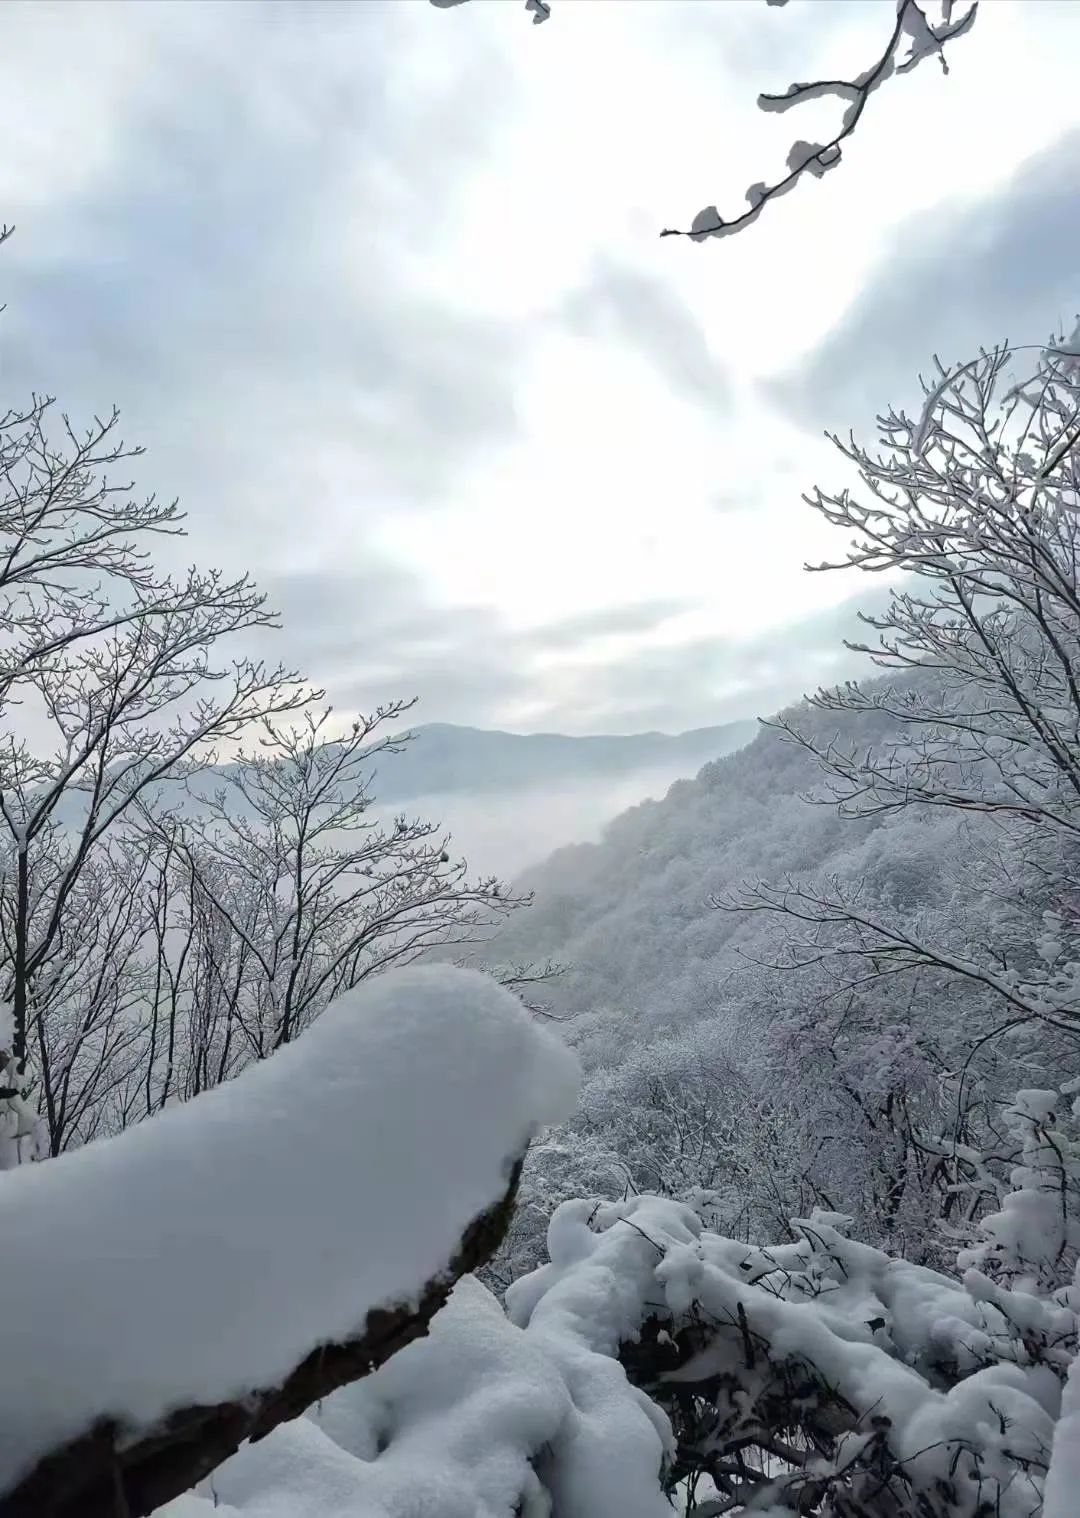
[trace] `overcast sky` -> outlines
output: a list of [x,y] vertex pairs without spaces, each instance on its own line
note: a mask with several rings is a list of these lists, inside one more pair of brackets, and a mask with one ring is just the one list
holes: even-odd
[[343,709],[419,694],[419,719],[577,732],[681,729],[764,712],[843,669],[835,651],[861,587],[845,577],[805,575],[801,565],[837,549],[799,494],[837,475],[821,429],[864,425],[879,404],[905,399],[933,351],[956,359],[984,340],[1038,340],[1080,308],[1080,5],[1071,0],[988,0],[973,34],[953,47],[948,79],[930,63],[877,93],[839,171],[774,205],[746,235],[697,245],[656,235],[711,202],[734,210],[747,184],[777,171],[793,135],[814,136],[816,123],[757,112],[756,91],[865,67],[888,32],[893,0],[798,0],[783,9],[747,0],[557,0],[550,22],[533,27],[516,0],[479,0],[442,12],[419,0],[9,4],[0,20],[0,218],[19,227],[0,255],[0,375],[7,404],[32,387],[51,391],[76,418],[118,404],[127,436],[147,444],[139,485],[181,498],[191,521],[185,558],[254,571],[286,618],[273,652],[305,667]]

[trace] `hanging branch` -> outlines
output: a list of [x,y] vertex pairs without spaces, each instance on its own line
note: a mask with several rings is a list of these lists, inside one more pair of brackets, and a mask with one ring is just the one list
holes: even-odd
[[[937,57],[945,74],[949,71],[944,49],[948,43],[968,32],[975,22],[979,0],[974,0],[958,18],[953,20],[954,0],[941,0],[942,19],[935,24],[928,19],[925,0],[896,0],[896,15],[887,44],[875,63],[851,80],[831,79],[793,83],[784,94],[761,94],[757,103],[762,110],[779,113],[810,100],[836,95],[845,103],[840,129],[827,143],[794,141],[787,156],[787,174],[773,183],[757,182],[746,191],[748,210],[726,221],[713,204],[698,212],[688,229],[663,228],[660,237],[684,236],[696,241],[735,234],[755,222],[766,204],[788,193],[806,173],[818,179],[841,161],[841,145],[856,129],[871,94],[894,74],[910,72],[926,57]],[[549,0],[525,0],[535,25],[550,17]],[[451,9],[467,0],[429,0],[436,8]],[[783,6],[788,0],[765,0],[768,5]],[[899,56],[906,37],[909,45],[905,56]]]
[[[715,205],[700,210],[688,230],[665,228],[659,236],[687,236],[695,241],[732,235],[755,222],[766,204],[788,193],[806,173],[820,179],[842,160],[841,144],[854,133],[872,93],[895,73],[909,72],[927,56],[937,56],[945,73],[949,72],[944,45],[972,29],[979,2],[975,0],[957,21],[952,20],[952,0],[944,0],[944,20],[935,26],[928,19],[920,0],[898,0],[896,17],[887,45],[875,63],[852,80],[829,79],[792,84],[784,94],[760,94],[757,105],[766,112],[781,113],[806,102],[834,95],[846,102],[839,130],[825,144],[795,140],[787,156],[788,174],[771,184],[761,182],[751,185],[746,194],[749,209],[730,220],[723,219]],[[905,58],[897,59],[906,35],[911,42]],[[786,0],[768,0],[772,4],[783,4]]]

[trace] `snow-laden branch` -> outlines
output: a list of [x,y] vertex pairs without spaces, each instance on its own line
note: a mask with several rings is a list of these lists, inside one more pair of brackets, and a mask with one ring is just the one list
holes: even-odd
[[[1072,1518],[1080,1486],[1080,1357],[1073,1363],[1062,1399],[1060,1419],[1055,1430],[1050,1466],[1046,1479],[1043,1518]],[[1080,1271],[1073,1291],[1080,1297]]]
[[507,1220],[516,1162],[539,1127],[566,1116],[576,1093],[575,1061],[507,992],[476,972],[441,967],[394,972],[338,1000],[302,1038],[226,1084],[122,1134],[50,1162],[5,1175],[0,1190],[6,1308],[0,1331],[0,1515],[54,1518],[122,1513],[135,1518],[188,1487],[247,1438],[261,1434],[420,1334],[461,1271],[476,1268],[496,1246]]
[[[873,93],[894,74],[909,72],[927,57],[936,57],[947,74],[946,46],[970,30],[976,19],[978,0],[973,0],[960,16],[954,16],[954,0],[940,0],[941,20],[933,22],[927,14],[928,0],[896,0],[896,14],[888,40],[877,60],[851,79],[829,79],[793,83],[781,94],[762,93],[757,103],[764,112],[779,113],[811,101],[835,96],[844,106],[838,130],[824,143],[795,139],[787,154],[785,175],[771,182],[754,182],[745,193],[749,209],[727,220],[713,204],[697,213],[688,229],[664,228],[660,237],[686,236],[695,241],[733,235],[755,222],[766,205],[788,193],[807,174],[819,179],[841,162],[843,142],[853,134]],[[549,0],[525,0],[535,24],[549,19]],[[429,0],[435,7],[449,10],[466,0]],[[787,0],[765,0],[770,6],[781,7]]]
[[894,74],[908,72],[927,57],[936,56],[947,73],[945,45],[966,33],[975,22],[978,0],[953,20],[951,0],[947,0],[942,21],[933,25],[926,15],[926,0],[897,0],[896,16],[887,44],[875,62],[852,79],[833,79],[793,83],[783,94],[760,94],[757,105],[766,112],[781,113],[813,100],[836,96],[844,106],[839,128],[825,142],[794,141],[786,160],[787,173],[772,182],[756,182],[745,192],[749,209],[730,219],[724,219],[715,205],[705,207],[694,218],[689,230],[665,228],[660,236],[685,235],[696,241],[732,235],[755,222],[766,205],[788,193],[807,174],[819,179],[841,162],[843,142],[853,134],[873,93]]

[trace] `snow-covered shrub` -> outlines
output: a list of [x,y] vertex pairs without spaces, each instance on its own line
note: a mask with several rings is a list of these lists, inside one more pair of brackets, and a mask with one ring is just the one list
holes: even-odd
[[1076,1354],[1080,1295],[1073,1283],[1080,1223],[1080,1182],[1075,1125],[1065,1094],[1024,1090],[1006,1114],[1015,1152],[981,1156],[982,1165],[1002,1178],[1001,1206],[982,1221],[954,1276],[916,1265],[846,1237],[849,1219],[820,1210],[792,1223],[794,1242],[761,1249],[709,1232],[690,1209],[656,1197],[560,1209],[550,1227],[551,1263],[510,1288],[510,1317],[527,1326],[540,1310],[582,1311],[604,1281],[608,1298],[621,1320],[620,1355],[632,1381],[649,1392],[671,1419],[676,1451],[661,1480],[668,1491],[688,1490],[691,1511],[716,1515],[730,1510],[860,1518],[1031,1518],[1040,1508],[1063,1381]]
[[1056,1440],[1063,1382],[1076,1355],[1080,1292],[1072,1282],[1078,1218],[1076,1124],[1066,1095],[1025,1090],[1017,1095],[1007,1118],[1014,1151],[964,1157],[1001,1185],[999,1207],[974,1228],[957,1273],[937,1272],[849,1238],[847,1218],[820,1209],[792,1222],[790,1241],[762,1248],[710,1231],[692,1209],[669,1196],[568,1200],[556,1209],[546,1233],[549,1261],[510,1286],[506,1314],[477,1282],[462,1282],[430,1332],[372,1375],[241,1453],[161,1518],[265,1518],[318,1512],[321,1518],[412,1518],[667,1518],[674,1500],[693,1518],[740,1513],[766,1518],[1039,1518],[1053,1449],[1054,1474],[1045,1518],[1073,1518],[1077,1396],[1071,1387]]

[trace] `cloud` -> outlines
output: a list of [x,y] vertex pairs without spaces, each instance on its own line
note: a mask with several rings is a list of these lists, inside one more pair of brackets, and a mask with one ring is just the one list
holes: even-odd
[[[420,693],[420,719],[580,730],[691,727],[778,706],[829,667],[829,629],[798,614],[818,600],[797,565],[824,555],[799,497],[826,450],[751,388],[788,353],[805,351],[861,282],[899,196],[960,179],[975,135],[994,171],[1068,122],[1067,91],[1046,98],[1047,68],[1075,34],[1075,5],[1050,8],[1038,28],[1004,0],[971,40],[994,116],[928,69],[888,90],[874,116],[907,165],[881,174],[872,130],[860,135],[847,170],[790,198],[746,238],[710,247],[658,241],[656,229],[782,163],[791,128],[754,108],[755,90],[872,55],[882,18],[843,0],[795,0],[785,11],[719,5],[564,6],[557,23],[534,32],[508,7],[475,3],[441,16],[424,4],[254,0],[243,5],[11,7],[0,65],[0,216],[20,228],[0,256],[0,360],[8,400],[35,386],[56,392],[76,420],[118,402],[128,438],[149,445],[136,479],[190,510],[191,539],[161,552],[254,574],[284,614],[284,629],[258,649],[308,670],[342,707]],[[1062,199],[1077,161],[1063,150],[1003,195],[910,223],[888,265],[790,387],[787,404],[801,422],[844,421],[923,365],[940,331],[946,351],[998,333],[996,309],[1009,304],[1041,337],[1068,285],[1077,214]]]
[[729,408],[731,397],[728,375],[709,349],[702,325],[670,285],[636,270],[608,255],[595,260],[585,280],[568,295],[557,316],[575,334],[618,343],[644,359],[681,397],[709,407]]
[[610,606],[542,626],[529,635],[530,640],[541,647],[552,649],[570,646],[580,646],[596,639],[654,632],[660,625],[690,609],[686,601],[670,598],[627,605]]
[[[558,692],[564,682],[594,677],[580,672],[581,651],[615,640],[637,642],[688,609],[684,601],[664,600],[603,608],[591,613],[526,628],[512,628],[491,607],[437,604],[418,575],[373,553],[361,570],[337,574],[322,569],[262,577],[261,586],[282,627],[261,633],[256,650],[265,659],[298,668],[324,687],[337,707],[366,710],[392,699],[419,699],[418,720],[475,723],[509,720],[507,714],[533,701],[559,721]],[[634,658],[633,650],[610,651],[598,663],[601,682],[607,669]],[[551,702],[546,708],[538,690],[547,680]]]
[[817,685],[868,672],[868,660],[843,649],[843,641],[867,636],[856,614],[884,609],[890,592],[880,584],[812,615],[744,637],[705,635],[659,646],[653,640],[659,628],[688,610],[684,602],[664,601],[606,608],[589,615],[515,630],[490,608],[437,605],[420,580],[406,569],[372,557],[364,574],[334,576],[321,572],[280,576],[265,583],[271,605],[282,613],[283,630],[265,635],[263,653],[309,671],[341,711],[366,710],[397,698],[418,698],[417,722],[448,721],[519,728],[587,732],[676,731],[774,712]]
[[515,435],[514,378],[529,349],[525,329],[425,292],[410,275],[411,261],[435,247],[448,214],[450,187],[469,174],[505,106],[499,72],[481,43],[446,80],[432,82],[403,125],[384,83],[400,39],[393,7],[318,8],[318,26],[304,7],[198,7],[179,35],[141,27],[136,39],[156,88],[127,101],[114,152],[89,186],[23,218],[17,199],[2,214],[24,224],[4,253],[3,357],[7,392],[46,390],[79,417],[119,403],[129,432],[150,446],[142,478],[188,498],[201,539],[258,561],[280,558],[300,523],[330,531],[435,498],[476,450],[497,448]]
[[771,385],[773,396],[805,423],[845,432],[849,426],[866,429],[883,406],[919,403],[918,373],[928,374],[933,351],[947,364],[968,359],[979,350],[1007,338],[1018,343],[1040,343],[1060,321],[1071,326],[1080,302],[1080,198],[1075,190],[1080,176],[1080,132],[1073,131],[1027,163],[999,192],[971,204],[942,206],[903,223],[896,233],[895,248],[805,366]]
[[702,636],[684,644],[638,651],[633,658],[596,670],[588,691],[581,692],[585,729],[606,731],[677,730],[755,716],[769,716],[816,686],[874,673],[866,657],[843,648],[844,640],[868,639],[857,613],[883,610],[890,592],[878,586],[822,611],[750,637]]
[[[781,8],[700,4],[695,2],[684,6],[666,4],[657,10],[673,41],[690,33],[695,49],[735,79],[753,101],[757,84],[781,93],[791,78],[831,77],[837,73],[836,44],[839,36],[850,28],[852,18],[850,0],[798,0]],[[878,35],[868,29],[859,56],[863,56],[863,67],[874,55],[874,43],[887,39],[891,19],[887,13],[876,21]]]

